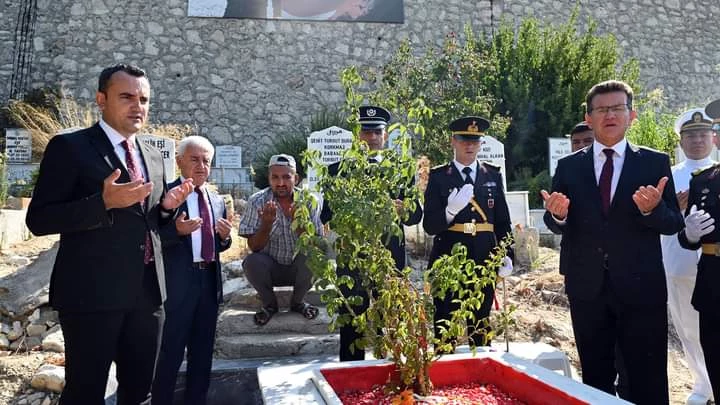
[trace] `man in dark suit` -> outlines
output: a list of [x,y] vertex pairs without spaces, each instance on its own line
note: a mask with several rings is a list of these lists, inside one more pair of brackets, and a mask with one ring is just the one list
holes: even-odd
[[[359,121],[361,128],[358,136],[361,141],[367,144],[370,156],[368,160],[372,163],[380,163],[383,158],[382,151],[387,143],[388,135],[386,128],[391,119],[391,115],[389,111],[381,107],[373,106],[360,106],[359,111]],[[348,324],[340,327],[340,361],[364,360],[365,355],[364,350],[350,350],[351,344],[363,336],[352,325]],[[353,288],[340,287],[344,296],[359,296],[363,298],[362,304],[354,308],[355,313],[363,313],[369,307],[369,300],[356,272],[346,268],[338,268],[338,276],[348,275],[356,279]],[[404,269],[406,262],[404,230],[401,236],[392,236],[386,246],[391,253],[397,269]],[[422,210],[419,202],[415,202],[415,208],[402,223],[408,226],[419,223],[422,217]],[[324,203],[320,218],[323,224],[331,223],[332,217],[332,204]],[[393,196],[396,209],[402,211],[404,196],[402,190],[390,191]],[[328,167],[328,175],[337,176],[340,171],[342,162],[335,162]],[[343,305],[340,310],[340,314],[350,313]]]
[[589,146],[593,144],[594,139],[594,135],[592,130],[587,123],[583,121],[575,125],[569,135],[571,142],[571,151],[574,152]]
[[628,382],[628,400],[640,404],[668,404],[667,355],[667,292],[659,236],[675,234],[683,227],[683,220],[674,191],[668,155],[630,144],[625,140],[625,132],[637,114],[632,109],[632,89],[621,81],[608,81],[597,84],[588,92],[586,121],[594,131],[595,141],[593,145],[561,159],[553,179],[552,194],[542,191],[546,206],[545,223],[554,233],[562,234],[560,272],[564,275],[584,383],[613,394],[616,374],[615,349],[616,344],[625,366]]
[[[715,401],[720,400],[720,228],[715,225],[720,218],[720,164],[716,163],[708,168],[693,173],[690,183],[685,221],[686,227],[678,236],[681,247],[692,250],[701,249],[702,253],[698,265],[696,281],[692,296],[691,304],[699,312],[699,335],[706,366]],[[720,100],[715,100],[706,106],[705,112],[717,126],[720,121]],[[718,140],[716,135],[714,139],[717,146]]]
[[[428,263],[429,268],[441,255],[450,255],[454,244],[459,243],[467,248],[467,257],[481,266],[488,259],[501,240],[511,234],[511,221],[504,193],[502,177],[498,167],[476,160],[481,144],[481,137],[490,125],[489,121],[480,117],[469,116],[454,120],[449,127],[452,134],[451,142],[455,157],[453,161],[431,169],[425,196],[423,227],[428,234],[435,235]],[[482,289],[484,295],[482,305],[475,313],[475,322],[468,321],[468,335],[471,343],[476,346],[490,345],[488,334],[490,327],[487,322],[494,296],[494,285],[490,284]],[[452,301],[458,298],[449,294],[443,298],[434,298],[435,310],[434,322],[436,338],[441,337],[441,327],[445,327],[445,321],[451,319],[451,314],[459,308],[459,304]],[[512,249],[508,248],[508,256],[503,259],[501,276],[508,276],[512,270]]]
[[62,405],[104,405],[105,386],[111,362],[116,361],[118,383],[117,404],[149,404],[151,387],[164,317],[162,305],[166,295],[163,261],[159,232],[160,225],[173,219],[177,208],[193,189],[191,179],[167,191],[161,153],[135,139],[147,120],[151,87],[144,72],[137,67],[121,64],[101,71],[96,101],[102,113],[101,121],[90,128],[54,137],[47,146],[26,220],[29,229],[36,235],[60,234],[60,244],[50,282],[50,304],[57,310],[65,339],[66,367],[66,384],[60,399]]
[[168,223],[161,228],[161,233],[166,272],[167,298],[164,306],[166,314],[162,342],[152,394],[153,405],[172,405],[178,370],[187,347],[187,367],[184,404],[205,405],[209,386],[214,340],[219,306],[222,302],[222,275],[219,253],[230,247],[231,218],[227,218],[226,208],[223,199],[206,185],[215,148],[206,138],[198,136],[188,136],[178,143],[177,163],[182,176],[169,185],[169,188],[182,183],[184,179],[192,179],[195,190],[180,207],[178,216],[174,223]]

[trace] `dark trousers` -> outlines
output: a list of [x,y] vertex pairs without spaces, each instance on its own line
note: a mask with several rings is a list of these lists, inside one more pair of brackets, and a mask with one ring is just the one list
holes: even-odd
[[700,340],[703,351],[707,369],[713,392],[713,395],[716,403],[720,403],[720,308],[716,308],[715,311],[699,311],[700,336]]
[[630,393],[629,389],[630,385],[628,379],[627,371],[625,366],[619,346],[616,343],[615,350],[615,365],[617,373],[617,379],[615,389],[617,396],[621,398],[630,401]]
[[296,305],[302,303],[307,293],[312,285],[312,274],[306,263],[306,258],[302,255],[297,255],[292,263],[288,265],[279,264],[275,259],[265,253],[259,252],[248,255],[243,262],[243,267],[247,280],[257,291],[260,296],[263,306],[278,309],[278,303],[274,292],[273,287],[278,286],[293,286],[293,294],[291,300],[291,305]]
[[620,368],[624,367],[626,377],[628,400],[637,404],[659,405],[668,404],[667,349],[667,334],[668,326],[666,305],[634,307],[621,304],[613,292],[608,278],[606,278],[602,292],[599,296],[591,300],[570,299],[572,323],[582,369],[583,382],[612,395],[616,393],[615,381],[618,373],[616,362],[616,349],[621,357]]
[[187,349],[187,367],[184,403],[188,405],[200,405],[205,404],[210,381],[212,358],[218,313],[217,290],[217,267],[213,266],[207,269],[194,269],[190,270],[191,284],[187,296],[174,308],[167,308],[162,342],[152,394],[152,405],[172,405],[178,371]]
[[116,405],[127,405],[150,404],[150,393],[161,337],[161,332],[164,319],[164,312],[160,302],[160,294],[154,264],[145,267],[143,290],[139,293],[136,308],[124,310],[88,312],[59,311],[59,317],[65,340],[65,370],[66,384],[60,399],[61,405],[104,405],[105,390],[109,371],[112,361],[116,363],[118,387]]
[[[492,343],[488,335],[491,330],[489,323],[489,316],[494,298],[494,285],[488,285],[482,288],[483,296],[483,300],[479,309],[473,312],[476,320],[467,319],[467,329],[469,344],[475,346],[488,346]],[[456,302],[452,302],[456,297],[449,294],[444,298],[434,298],[435,313],[434,316],[434,325],[435,337],[439,339],[441,336],[441,328],[448,328],[444,321],[451,320],[453,312],[460,308],[460,304]]]
[[[365,349],[356,347],[352,351],[350,346],[359,339],[364,337],[363,333],[358,332],[352,324],[347,324],[340,327],[340,344],[339,355],[340,361],[353,361],[365,359]],[[354,278],[355,282],[352,289],[344,285],[339,288],[345,297],[356,296],[362,297],[362,304],[352,307],[354,314],[362,314],[369,308],[369,298],[365,288],[362,287],[360,282],[349,269],[338,269],[338,276],[348,275]],[[350,313],[349,309],[343,304],[339,310],[339,314],[342,315]]]

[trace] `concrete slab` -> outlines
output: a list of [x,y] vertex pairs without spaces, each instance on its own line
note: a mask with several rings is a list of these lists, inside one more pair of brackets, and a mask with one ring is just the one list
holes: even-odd
[[[250,287],[244,287],[228,295],[225,299],[227,306],[247,308],[257,310],[263,305],[254,288]],[[292,294],[292,287],[276,287],[275,292],[280,310],[289,309]],[[313,289],[306,294],[305,301],[316,306],[323,306],[321,299],[321,292]],[[233,279],[233,281],[238,279]]]
[[217,336],[215,347],[216,357],[220,359],[230,359],[308,355],[336,355],[339,351],[339,338],[338,334],[318,335],[296,334],[252,334],[236,336]]
[[223,311],[218,318],[217,334],[227,336],[242,334],[266,334],[289,333],[320,334],[326,334],[330,333],[329,326],[332,320],[328,315],[324,308],[321,308],[317,317],[311,320],[304,318],[301,314],[293,312],[280,312],[274,315],[272,319],[264,326],[259,326],[255,324],[254,319],[255,310],[229,309]]
[[32,235],[27,227],[25,223],[25,219],[27,211],[26,209],[14,210],[0,209],[0,250],[4,251],[12,244],[26,240],[28,240]]

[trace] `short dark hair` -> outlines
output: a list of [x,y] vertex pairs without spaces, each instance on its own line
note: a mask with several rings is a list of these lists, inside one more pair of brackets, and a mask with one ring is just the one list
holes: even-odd
[[117,72],[121,71],[126,73],[135,77],[146,77],[145,71],[138,67],[134,65],[121,63],[104,69],[100,74],[98,84],[98,91],[104,93],[106,92],[109,83],[112,75]]
[[608,80],[594,85],[588,92],[586,96],[586,110],[589,114],[592,110],[592,101],[594,97],[600,94],[603,94],[615,92],[624,92],[627,97],[627,105],[630,110],[632,110],[633,89],[626,83],[618,80]]

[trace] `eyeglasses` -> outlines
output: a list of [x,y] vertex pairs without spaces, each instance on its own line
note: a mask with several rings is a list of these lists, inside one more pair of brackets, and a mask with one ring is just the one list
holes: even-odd
[[610,111],[614,114],[620,114],[628,111],[629,107],[627,104],[617,104],[619,105],[608,106],[596,107],[590,110],[590,114],[594,112],[600,115],[607,115]]

